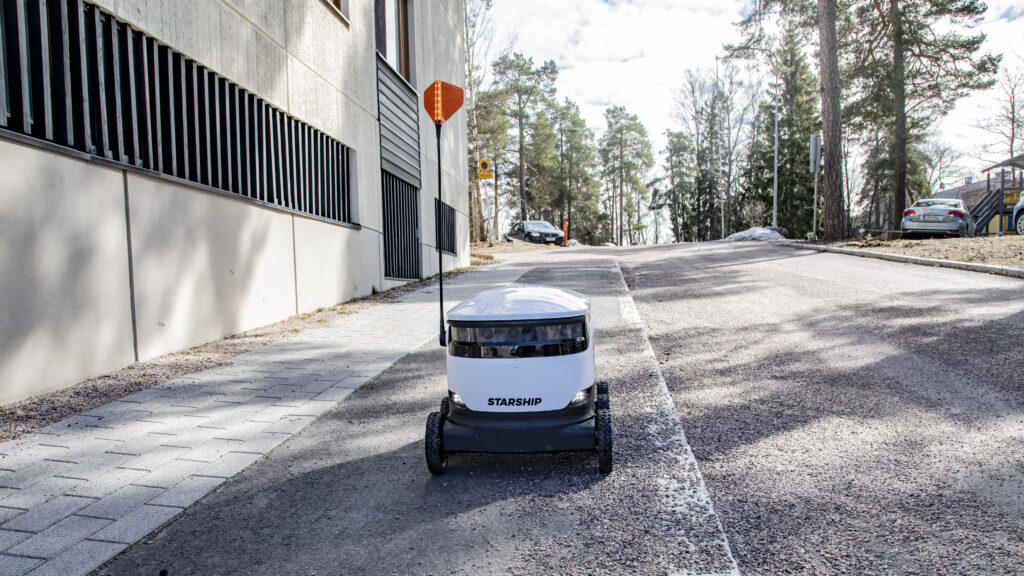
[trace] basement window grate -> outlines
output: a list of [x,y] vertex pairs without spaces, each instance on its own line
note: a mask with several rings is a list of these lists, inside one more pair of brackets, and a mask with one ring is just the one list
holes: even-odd
[[457,255],[456,233],[455,220],[456,211],[453,207],[435,198],[435,216],[438,228],[438,238],[439,246],[441,251],[452,255]]
[[353,224],[357,221],[352,209],[351,152],[347,146],[270,105],[266,101],[83,0],[0,0],[0,129],[138,168],[153,171],[264,203],[335,222]]

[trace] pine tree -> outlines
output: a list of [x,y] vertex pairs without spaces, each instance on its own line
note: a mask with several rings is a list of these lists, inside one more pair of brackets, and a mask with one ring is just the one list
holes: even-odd
[[528,125],[536,111],[552,100],[555,91],[554,84],[557,77],[557,68],[554,61],[548,60],[538,67],[534,67],[533,60],[518,53],[501,57],[493,63],[493,70],[496,86],[505,96],[505,114],[514,125],[517,132],[516,145],[517,172],[521,205],[520,210],[520,219],[527,220],[526,205],[526,134]]
[[605,180],[613,192],[615,202],[611,207],[613,214],[612,220],[616,223],[615,235],[617,244],[623,245],[624,233],[631,241],[636,241],[643,227],[638,209],[648,203],[644,199],[647,193],[643,176],[653,165],[653,157],[647,131],[636,115],[628,113],[623,106],[614,106],[604,111],[608,127],[601,139],[599,146]]
[[914,144],[914,136],[922,134],[933,120],[947,113],[958,99],[970,92],[993,85],[1000,58],[987,54],[977,54],[985,40],[985,34],[963,34],[960,30],[980,22],[986,10],[985,4],[977,0],[879,0],[856,3],[844,31],[842,51],[846,64],[847,84],[852,87],[853,98],[848,109],[849,115],[856,116],[868,130],[886,130],[891,147],[893,200],[891,222],[899,222],[906,205],[908,182],[908,148]]
[[[593,175],[596,168],[597,151],[594,141],[594,134],[587,128],[577,105],[567,98],[562,104],[556,107],[554,114],[559,168],[558,181],[557,200],[561,208],[558,220],[567,222],[569,237],[585,236],[589,238],[596,238],[598,221],[593,217],[598,211],[597,188]],[[577,218],[578,213],[584,217]]]
[[691,217],[690,206],[693,200],[695,163],[693,143],[689,136],[683,132],[669,130],[665,133],[668,141],[665,151],[666,159],[666,175],[663,180],[663,203],[669,210],[669,218],[671,231],[676,242],[683,242],[689,237],[687,227]]

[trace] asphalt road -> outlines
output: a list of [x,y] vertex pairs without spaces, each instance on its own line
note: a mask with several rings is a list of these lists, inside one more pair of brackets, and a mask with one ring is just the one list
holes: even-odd
[[622,252],[622,267],[738,563],[743,574],[1023,574],[1024,558],[1024,281],[980,274],[793,250],[767,244],[717,244],[665,247]]
[[444,350],[431,343],[408,355],[301,432],[191,508],[176,521],[98,570],[97,574],[279,574],[470,574],[732,574],[736,568],[679,421],[614,258],[597,256],[541,266],[525,274],[519,282],[560,285],[591,295],[597,342],[598,377],[609,382],[615,431],[615,472],[599,475],[594,453],[546,455],[453,455],[446,475],[432,477],[424,462],[423,433],[426,415],[436,408],[445,389]]
[[[793,250],[768,244],[714,244],[627,249],[570,250],[524,255],[519,260],[539,266],[519,281],[567,286],[592,295],[598,338],[599,377],[610,381],[616,430],[616,472],[601,477],[592,454],[520,456],[455,455],[445,476],[430,477],[423,462],[422,423],[444,390],[444,350],[429,344],[404,358],[290,441],[190,509],[180,519],[101,569],[98,574],[385,574],[607,574],[732,573],[734,558],[743,574],[1021,574],[1024,544],[1024,282],[1002,277]],[[669,389],[664,389],[639,324],[642,317]],[[618,261],[633,294],[631,301],[614,265]]]

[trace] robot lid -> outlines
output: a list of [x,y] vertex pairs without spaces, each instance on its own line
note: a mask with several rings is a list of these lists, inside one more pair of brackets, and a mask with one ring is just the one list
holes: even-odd
[[455,306],[448,314],[448,320],[456,322],[486,322],[557,319],[579,317],[588,314],[590,310],[590,298],[574,291],[549,286],[529,285],[513,285],[507,287],[487,290]]

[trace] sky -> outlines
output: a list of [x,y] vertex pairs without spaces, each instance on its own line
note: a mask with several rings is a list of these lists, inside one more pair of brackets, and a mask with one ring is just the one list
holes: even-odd
[[[613,105],[624,105],[630,113],[637,114],[648,130],[656,151],[665,148],[665,130],[679,128],[675,103],[686,69],[713,68],[724,44],[740,39],[735,24],[749,8],[749,0],[494,0],[495,43],[496,47],[514,37],[516,50],[533,58],[536,64],[552,58],[560,69],[557,85],[560,98],[568,97],[577,103],[589,126],[599,133],[605,125],[604,110]],[[962,169],[974,173],[1002,158],[985,157],[980,151],[989,133],[975,127],[986,111],[994,109],[991,94],[976,94],[960,102],[957,107],[938,127],[944,139],[963,153]],[[1024,70],[1024,2],[1020,0],[988,0],[989,12],[979,29],[988,35],[987,51],[1006,54],[1004,61],[1014,61]]]

